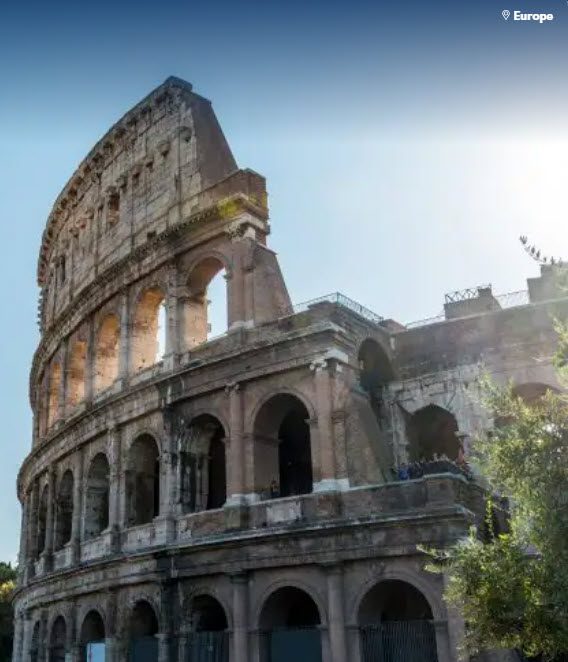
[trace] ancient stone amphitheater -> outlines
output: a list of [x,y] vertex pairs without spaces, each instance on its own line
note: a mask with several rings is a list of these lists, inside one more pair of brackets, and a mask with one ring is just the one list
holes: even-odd
[[[18,476],[18,495],[23,507],[19,585],[16,593],[14,662],[43,661],[313,662],[451,662],[462,626],[459,615],[448,613],[442,600],[443,576],[426,573],[421,545],[443,545],[456,539],[485,512],[485,490],[464,461],[474,433],[494,423],[478,402],[477,378],[483,366],[502,381],[511,377],[525,398],[556,386],[549,359],[555,344],[549,312],[562,304],[547,272],[529,282],[529,293],[503,300],[484,287],[447,296],[444,317],[409,327],[384,319],[338,293],[293,308],[274,252],[266,246],[269,229],[265,179],[255,172],[238,168],[208,100],[194,93],[190,84],[171,77],[122,117],[93,148],[57,198],[43,236],[38,268],[41,339],[31,367],[30,396],[34,415],[33,446]],[[225,277],[227,329],[211,338],[210,285],[221,274]],[[416,459],[409,477],[402,465]]]

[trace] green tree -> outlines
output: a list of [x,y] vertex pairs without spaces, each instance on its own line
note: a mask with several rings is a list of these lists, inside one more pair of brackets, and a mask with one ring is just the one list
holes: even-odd
[[10,660],[12,650],[13,628],[13,611],[11,601],[17,574],[17,570],[8,563],[0,562],[0,661],[2,662]]
[[[511,387],[501,389],[485,378],[483,386],[485,404],[499,422],[494,430],[479,436],[475,443],[474,460],[487,480],[491,491],[509,497],[511,505],[509,533],[498,535],[492,528],[490,512],[485,521],[491,532],[489,542],[482,540],[475,529],[451,549],[436,553],[432,569],[441,569],[449,575],[445,599],[462,612],[466,625],[463,653],[474,654],[485,649],[500,648],[516,649],[525,655],[557,660],[568,652],[568,400],[566,395],[550,391],[536,402],[528,403],[515,396]],[[556,362],[560,380],[567,383],[568,328],[558,322],[559,348]]]

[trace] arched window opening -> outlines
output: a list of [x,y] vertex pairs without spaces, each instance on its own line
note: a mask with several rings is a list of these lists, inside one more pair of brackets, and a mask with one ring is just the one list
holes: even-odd
[[461,444],[458,435],[458,426],[455,417],[448,411],[436,405],[428,405],[411,415],[407,421],[407,435],[409,443],[409,459],[414,462],[437,460],[449,460],[455,463],[460,458]]
[[165,324],[166,320],[165,307],[165,298],[163,292],[157,288],[151,288],[143,293],[139,300],[135,310],[132,332],[132,367],[134,372],[138,372],[147,368],[162,360],[165,349]]
[[159,515],[160,503],[160,473],[159,452],[157,444],[152,436],[145,434],[135,440],[129,449],[128,460],[128,468],[126,474],[126,481],[129,525],[132,526],[150,523],[153,519]]
[[109,522],[109,478],[110,470],[108,461],[106,457],[103,453],[98,453],[90,464],[87,478],[86,491],[84,532],[86,540],[100,535],[108,526]]
[[229,662],[229,636],[227,618],[224,610],[220,603],[211,596],[204,595],[195,597],[192,601],[190,618],[191,630],[188,638],[189,660],[210,660],[216,662]]
[[59,363],[54,363],[51,368],[49,383],[48,410],[48,418],[47,427],[50,428],[59,418],[60,388],[61,390],[61,367]]
[[181,483],[180,497],[183,512],[195,512],[223,507],[226,500],[225,434],[223,426],[215,417],[208,415],[200,415],[181,428],[178,444],[180,456]]
[[321,639],[319,626],[321,622],[319,611],[317,606],[311,597],[303,591],[294,587],[285,587],[277,590],[269,596],[262,609],[259,621],[259,626],[261,633],[261,662],[287,662],[291,659],[321,662],[322,658]]
[[66,623],[62,616],[58,616],[52,626],[49,644],[49,662],[65,662],[66,650]]
[[156,636],[158,633],[158,622],[154,609],[147,601],[141,600],[135,604],[130,616],[128,632],[129,636],[129,662],[136,662],[142,660],[145,662],[158,662],[158,641]]
[[105,317],[100,326],[97,341],[96,349],[95,390],[99,392],[111,386],[118,377],[119,361],[119,348],[120,326],[118,317],[114,314],[110,314]]
[[391,660],[414,660],[422,662],[437,662],[436,640],[434,631],[432,610],[424,597],[416,588],[405,582],[397,580],[388,580],[375,585],[364,597],[359,607],[358,618],[362,662],[382,662],[386,659]]
[[37,552],[38,556],[45,550],[47,523],[48,497],[48,487],[46,484],[42,491],[38,512],[37,544]]
[[62,477],[57,495],[56,504],[55,541],[54,539],[56,551],[71,541],[73,510],[73,475],[71,471],[67,470]]
[[72,346],[69,359],[68,378],[67,386],[69,406],[73,407],[77,406],[84,399],[85,393],[85,371],[87,351],[87,346],[86,342],[77,339]]
[[304,404],[297,397],[287,394],[279,394],[267,401],[261,408],[255,422],[255,467],[258,471],[256,488],[267,497],[290,496],[310,493],[313,488],[313,479],[311,449],[310,429],[308,424],[309,414]]
[[80,637],[81,649],[81,662],[105,662],[105,628],[103,620],[100,614],[95,610],[90,610],[86,616],[81,627]]
[[40,621],[36,621],[33,628],[31,641],[30,648],[30,662],[39,662],[40,656],[40,628],[41,626]]
[[367,338],[361,345],[358,355],[360,374],[360,386],[367,395],[375,417],[381,429],[388,425],[388,414],[384,402],[384,386],[394,378],[394,372],[390,361],[385,351],[378,342]]
[[223,263],[215,258],[207,258],[191,271],[188,281],[189,295],[185,305],[184,335],[185,349],[190,349],[203,343],[215,336],[226,332],[228,325],[228,304],[226,274]]

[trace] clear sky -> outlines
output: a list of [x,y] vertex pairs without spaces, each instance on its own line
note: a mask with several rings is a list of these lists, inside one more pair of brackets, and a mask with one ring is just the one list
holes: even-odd
[[[31,419],[27,392],[29,363],[38,340],[35,268],[41,233],[52,203],[80,161],[114,121],[170,74],[184,78],[212,102],[240,166],[257,170],[267,177],[270,197],[273,248],[277,249],[293,300],[299,302],[338,289],[381,314],[405,322],[440,313],[444,292],[490,282],[498,293],[524,288],[525,279],[538,271],[519,246],[518,235],[527,234],[547,252],[568,257],[568,138],[566,66],[568,51],[568,4],[563,0],[519,0],[341,1],[282,2],[141,0],[135,3],[87,2],[4,3],[0,13],[0,212],[3,231],[0,265],[3,310],[0,328],[0,449],[0,559],[11,560],[17,553],[20,512],[15,495],[16,471],[30,447]],[[504,8],[553,12],[556,20],[545,25],[506,21],[499,15]]]

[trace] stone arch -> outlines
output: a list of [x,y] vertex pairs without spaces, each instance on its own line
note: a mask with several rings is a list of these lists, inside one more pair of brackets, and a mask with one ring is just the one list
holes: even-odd
[[48,396],[47,419],[47,429],[51,428],[56,421],[59,420],[60,414],[60,395],[62,374],[61,365],[58,361],[54,361],[51,366],[49,376]]
[[126,496],[128,525],[133,526],[150,523],[160,513],[160,460],[159,445],[153,436],[145,433],[135,437],[128,450],[126,477]]
[[312,442],[309,423],[310,413],[303,400],[287,392],[282,391],[267,397],[257,411],[253,426],[254,444],[255,490],[268,497],[300,495],[312,492],[313,484]]
[[49,492],[48,485],[44,485],[41,494],[38,510],[37,533],[37,542],[36,547],[38,556],[45,550],[47,526],[48,496]]
[[186,623],[191,627],[193,623],[190,618],[194,607],[194,602],[197,598],[204,597],[208,597],[220,605],[225,615],[227,622],[227,628],[232,630],[233,626],[232,612],[229,604],[223,595],[215,586],[207,585],[192,585],[183,591],[181,602],[181,610]]
[[217,418],[209,414],[201,414],[192,418],[187,425],[182,425],[178,439],[178,447],[180,455],[180,491],[182,508],[186,512],[195,512],[223,507],[227,494],[226,477],[226,468],[225,429]]
[[198,632],[203,631],[223,631],[227,630],[229,626],[229,622],[226,609],[217,598],[207,593],[198,593],[190,598],[188,608],[190,630]]
[[360,385],[363,390],[369,393],[375,392],[386,384],[394,379],[395,374],[389,354],[380,342],[374,338],[366,337],[359,346],[357,357],[359,368],[359,375]]
[[282,577],[268,584],[262,592],[260,593],[253,611],[253,623],[259,625],[262,610],[268,598],[273,594],[280,589],[289,587],[294,588],[308,595],[317,607],[322,627],[327,626],[328,618],[327,619],[326,603],[324,597],[321,595],[314,582],[310,583],[298,578],[295,575]]
[[[191,349],[205,342],[213,335],[217,335],[227,330],[229,315],[229,300],[227,283],[225,282],[223,287],[215,287],[215,293],[219,301],[211,302],[208,297],[214,279],[226,276],[229,272],[226,258],[222,254],[215,252],[208,252],[192,263],[187,272],[187,297],[184,302],[183,345],[186,350]],[[213,330],[211,325],[215,316],[220,318],[220,328]],[[215,311],[209,309],[210,302],[215,306]]]
[[98,452],[91,462],[87,473],[86,484],[84,523],[84,535],[85,539],[89,539],[102,533],[109,526],[109,501],[110,479],[110,468],[108,460],[106,456],[103,452]]
[[417,572],[402,568],[387,568],[379,575],[374,574],[360,586],[352,601],[347,614],[349,618],[348,622],[353,625],[357,624],[358,615],[361,603],[366,594],[375,586],[386,581],[398,581],[411,586],[423,596],[427,602],[432,612],[434,620],[444,620],[447,615],[440,592],[433,587],[428,581]]
[[79,636],[79,641],[81,648],[81,662],[87,662],[92,659],[104,659],[106,631],[104,620],[98,610],[94,609],[90,609],[81,621]]
[[398,579],[381,579],[366,590],[359,602],[356,619],[359,630],[359,640],[362,662],[376,662],[383,659],[382,655],[378,657],[378,651],[382,651],[386,659],[422,660],[437,662],[437,646],[433,610],[426,596],[411,583]]
[[166,297],[163,289],[157,286],[153,286],[143,290],[136,301],[132,323],[132,335],[131,366],[133,372],[139,372],[153,365],[162,360],[165,350],[165,324],[166,320],[165,305]]
[[119,350],[120,328],[120,321],[116,313],[108,313],[102,320],[99,326],[96,340],[95,363],[95,391],[99,392],[111,386],[118,377],[119,371]]
[[461,444],[458,434],[458,424],[454,415],[447,410],[437,405],[430,404],[407,416],[406,423],[409,457],[410,461],[431,460],[436,456],[441,457],[446,456],[449,460],[456,461],[460,454]]
[[159,630],[159,623],[156,609],[151,602],[145,599],[139,599],[131,606],[127,626],[127,631],[129,650],[129,659],[135,660],[142,659],[149,661],[153,660],[158,661],[158,641],[156,636]]
[[67,400],[70,407],[74,407],[84,400],[85,394],[86,367],[87,351],[87,343],[81,339],[76,339],[71,342],[69,357],[69,364],[67,374]]
[[56,617],[51,626],[49,635],[48,656],[48,662],[65,662],[67,638],[67,626],[65,618],[61,615]]
[[285,585],[276,589],[269,594],[263,602],[258,618],[258,627],[261,637],[260,662],[275,662],[289,658],[292,653],[298,659],[308,659],[314,662],[321,662],[322,656],[321,625],[322,621],[321,612],[316,602],[309,592],[292,585]]
[[63,548],[68,543],[71,541],[73,512],[73,486],[74,480],[72,471],[68,468],[62,476],[58,487],[55,505],[55,525],[54,546],[56,550]]

